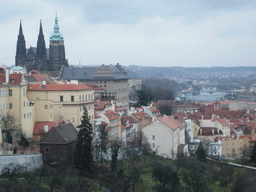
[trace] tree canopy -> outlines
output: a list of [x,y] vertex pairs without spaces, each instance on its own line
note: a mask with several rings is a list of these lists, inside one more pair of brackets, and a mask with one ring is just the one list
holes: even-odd
[[75,167],[79,169],[81,173],[83,173],[87,171],[91,172],[91,170],[93,163],[93,156],[92,139],[93,139],[92,135],[93,133],[92,129],[92,125],[89,121],[87,108],[86,110],[84,106],[84,115],[83,113],[81,124],[76,128],[80,129],[78,135],[78,140],[76,144],[74,159],[74,161]]

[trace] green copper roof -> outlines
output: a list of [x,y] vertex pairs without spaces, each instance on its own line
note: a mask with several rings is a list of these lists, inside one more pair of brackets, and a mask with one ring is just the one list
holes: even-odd
[[60,32],[59,34],[59,28],[57,15],[56,13],[55,22],[54,28],[54,32],[51,36],[50,39],[50,41],[63,41],[64,39],[62,35],[61,34]]
[[12,69],[12,70],[19,71],[23,69],[23,67],[19,66],[14,66]]

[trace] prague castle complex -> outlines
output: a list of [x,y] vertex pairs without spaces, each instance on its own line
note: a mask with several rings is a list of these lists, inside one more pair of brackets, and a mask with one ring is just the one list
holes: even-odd
[[42,71],[59,71],[62,66],[68,67],[68,62],[65,57],[65,53],[64,40],[63,36],[59,32],[59,28],[57,15],[56,15],[54,28],[54,32],[50,38],[50,47],[46,49],[45,41],[43,33],[42,22],[40,22],[40,26],[38,38],[37,43],[37,47],[31,47],[27,49],[24,35],[23,34],[22,26],[21,22],[19,32],[16,51],[15,64],[17,66],[21,66],[26,67],[27,71],[35,70]]

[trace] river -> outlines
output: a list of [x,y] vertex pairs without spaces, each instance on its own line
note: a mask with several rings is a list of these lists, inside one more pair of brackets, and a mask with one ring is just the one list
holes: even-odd
[[196,95],[187,95],[187,99],[185,100],[198,102],[201,101],[214,101],[219,100],[217,101],[223,100],[223,97],[227,94],[224,92],[215,92],[211,94],[206,92],[201,92],[200,94]]

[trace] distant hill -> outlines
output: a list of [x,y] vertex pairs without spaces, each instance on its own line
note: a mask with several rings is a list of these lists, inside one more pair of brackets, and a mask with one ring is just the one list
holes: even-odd
[[157,78],[155,79],[169,78],[171,79],[176,78],[180,79],[181,78],[198,78],[203,77],[201,78],[216,77],[245,77],[247,76],[256,74],[256,67],[247,67],[243,66],[239,67],[186,67],[153,67],[137,66],[131,65],[133,66],[124,67],[128,70],[134,72],[140,76],[142,78]]

